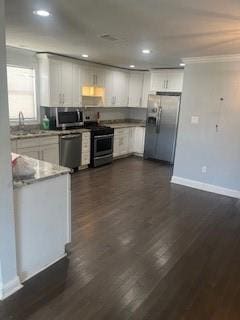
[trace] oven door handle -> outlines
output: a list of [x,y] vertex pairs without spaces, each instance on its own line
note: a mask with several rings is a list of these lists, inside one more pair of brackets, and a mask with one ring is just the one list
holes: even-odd
[[115,135],[113,134],[107,134],[109,135],[104,135],[94,136],[94,139],[105,138],[112,137]]

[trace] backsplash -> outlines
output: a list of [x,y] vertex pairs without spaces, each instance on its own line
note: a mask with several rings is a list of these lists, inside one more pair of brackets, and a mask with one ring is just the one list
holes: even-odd
[[[134,121],[145,121],[146,117],[146,109],[141,108],[137,108],[121,107],[123,108],[110,107],[104,108],[106,107],[84,107],[86,108],[81,108],[81,109],[84,113],[85,120],[97,121],[97,114],[99,111],[100,117],[100,121],[104,122],[109,121]],[[41,120],[45,113],[48,117],[54,116],[55,114],[55,110],[54,108],[50,108],[42,107],[41,110]]]

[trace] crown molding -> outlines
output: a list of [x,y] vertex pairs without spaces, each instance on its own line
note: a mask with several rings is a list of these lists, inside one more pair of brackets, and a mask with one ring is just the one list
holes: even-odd
[[239,62],[240,60],[240,54],[235,54],[233,55],[225,55],[211,56],[195,57],[183,58],[182,61],[186,64],[206,63],[210,63],[235,62]]

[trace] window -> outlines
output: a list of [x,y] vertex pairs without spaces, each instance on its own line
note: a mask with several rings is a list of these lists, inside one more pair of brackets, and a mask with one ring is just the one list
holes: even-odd
[[36,121],[37,119],[36,91],[35,84],[36,79],[35,78],[35,69],[26,68],[11,66],[7,66],[8,84],[9,111],[10,121],[14,121],[18,120],[19,112],[23,112],[24,118],[29,121]]

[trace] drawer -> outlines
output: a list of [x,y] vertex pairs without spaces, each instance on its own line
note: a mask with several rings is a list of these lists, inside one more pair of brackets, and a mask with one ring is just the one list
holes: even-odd
[[82,133],[82,141],[85,140],[90,140],[90,132],[86,132]]
[[90,163],[90,153],[82,153],[81,161],[81,165],[86,165]]
[[43,137],[39,138],[39,145],[43,146],[44,145],[58,144],[59,143],[59,139],[58,136],[55,136],[51,137]]
[[89,152],[90,154],[90,145],[88,144],[86,145],[82,145],[82,153],[88,153]]
[[82,143],[82,149],[90,149],[90,141],[83,140]]
[[119,129],[115,129],[114,131],[114,135],[118,135],[116,136],[123,135],[128,135],[129,133],[129,128],[123,128]]
[[22,148],[38,147],[39,145],[39,138],[30,138],[26,139],[21,139],[17,140],[17,149]]

